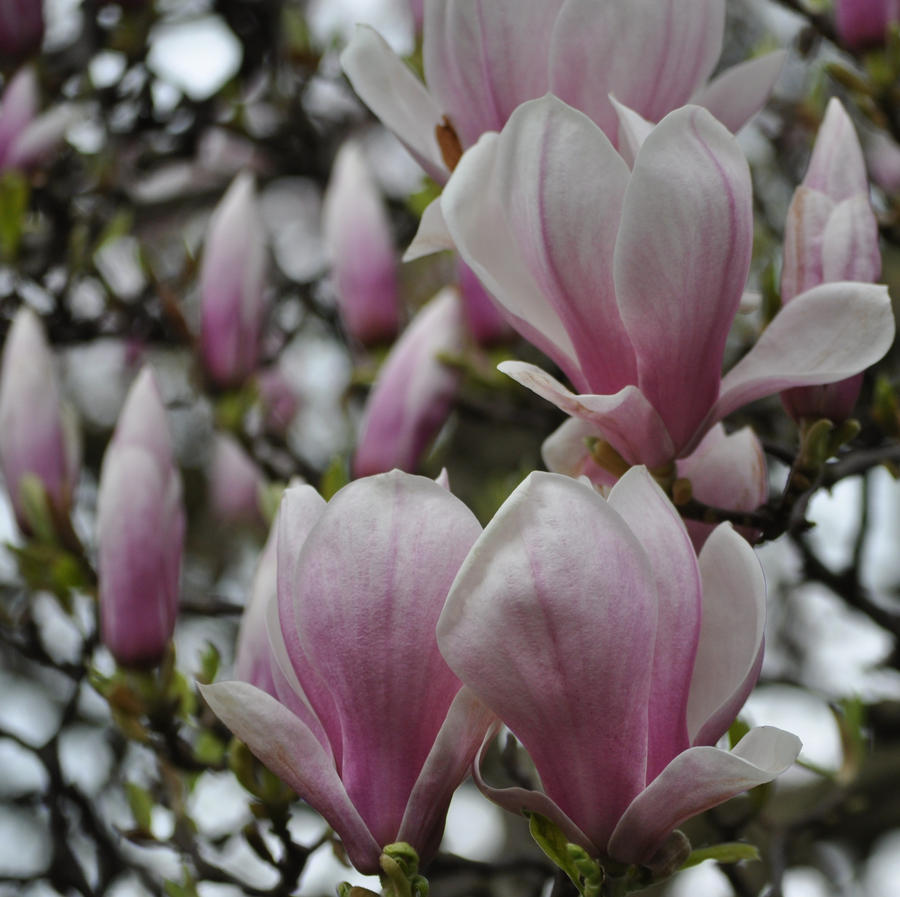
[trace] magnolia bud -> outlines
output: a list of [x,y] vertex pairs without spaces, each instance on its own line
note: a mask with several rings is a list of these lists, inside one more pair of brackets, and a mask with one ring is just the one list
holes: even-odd
[[900,20],[900,0],[835,0],[835,28],[842,42],[850,47],[856,48],[883,43],[889,25]]
[[252,176],[242,172],[233,182],[213,213],[207,234],[200,277],[201,303],[201,352],[204,366],[211,380],[222,387],[240,384],[254,369],[258,359],[260,336],[265,310],[265,239],[256,200]]
[[344,144],[337,156],[323,205],[323,224],[325,244],[332,263],[332,273],[339,312],[348,334],[363,345],[389,339],[397,332],[399,320],[397,271],[397,255],[384,203],[373,181],[360,148],[353,142]]
[[34,53],[40,48],[44,34],[44,21],[42,0],[0,0],[0,61],[10,58],[17,59]]
[[355,476],[360,477],[397,468],[413,471],[421,456],[446,420],[459,385],[460,374],[439,357],[445,353],[459,353],[465,345],[465,325],[458,291],[451,287],[443,290],[421,309],[392,350],[379,373],[367,404],[354,464]]
[[180,476],[175,465],[165,411],[151,370],[145,367],[131,388],[103,461],[98,498],[98,559],[99,593],[102,639],[120,664],[132,666],[155,664],[163,654],[174,629],[177,614],[181,557],[186,527]]
[[79,446],[72,419],[63,414],[54,367],[54,360],[38,317],[29,309],[23,306],[16,316],[4,347],[0,385],[0,461],[17,520],[22,530],[29,533],[34,530],[29,522],[22,490],[23,479],[30,475],[38,480],[45,490],[52,510],[63,516],[68,514],[80,464]]

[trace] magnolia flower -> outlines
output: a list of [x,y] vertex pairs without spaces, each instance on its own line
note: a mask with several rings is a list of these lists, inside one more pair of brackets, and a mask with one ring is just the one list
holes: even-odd
[[27,478],[32,478],[44,488],[52,511],[63,517],[68,515],[80,466],[80,446],[72,419],[65,413],[61,404],[53,356],[38,317],[24,305],[17,313],[4,346],[0,379],[0,463],[18,524],[23,531],[32,533],[28,510]]
[[533,473],[516,489],[478,539],[456,577],[437,625],[438,643],[451,668],[513,732],[532,758],[544,791],[492,788],[481,779],[476,760],[476,780],[485,795],[513,812],[535,811],[551,819],[569,839],[596,857],[646,865],[674,828],[690,817],[773,778],[791,765],[801,748],[797,737],[767,726],[751,730],[731,752],[715,748],[755,684],[762,661],[766,589],[761,568],[750,546],[725,523],[715,530],[697,559],[677,512],[645,469],[633,468],[616,484],[606,501],[587,484],[553,474]]
[[180,476],[174,461],[165,410],[150,368],[144,368],[132,385],[103,460],[99,486],[97,524],[99,597],[102,640],[120,664],[135,666],[154,664],[162,655],[174,629],[178,609],[180,569],[185,530],[185,517]]
[[849,47],[856,48],[882,43],[891,24],[900,21],[900,0],[835,0],[835,27],[841,41]]
[[456,678],[438,652],[434,629],[452,579],[481,529],[471,512],[446,489],[428,479],[395,472],[350,483],[327,504],[308,485],[289,489],[282,502],[276,538],[277,604],[270,604],[268,648],[278,699],[246,682],[224,682],[203,688],[204,696],[218,716],[265,764],[318,810],[340,836],[353,864],[364,873],[378,871],[381,848],[400,839],[413,845],[425,862],[438,847],[451,794],[465,776],[493,717]]
[[32,67],[27,67],[20,70],[6,86],[0,101],[0,172],[7,169],[27,170],[42,163],[58,146],[72,122],[74,113],[72,105],[58,105],[39,116],[39,89],[36,75]]
[[454,287],[446,287],[421,309],[391,351],[379,372],[366,406],[353,467],[356,477],[387,471],[395,467],[412,471],[448,417],[460,384],[460,372],[440,356],[462,353],[466,343],[466,328],[459,293]]
[[356,92],[434,179],[443,184],[464,149],[472,146],[483,132],[500,131],[517,105],[551,91],[588,113],[615,143],[618,124],[608,97],[610,93],[653,122],[689,100],[706,106],[730,128],[737,130],[763,105],[779,73],[785,55],[781,51],[735,66],[707,84],[721,51],[725,18],[725,0],[424,0],[423,56],[426,88],[372,28],[360,27],[340,59]]
[[394,336],[399,326],[398,256],[394,246],[392,232],[384,202],[376,187],[359,146],[351,141],[343,145],[336,158],[323,204],[323,225],[325,246],[332,263],[332,272],[339,311],[347,333],[362,344],[387,340]]
[[44,34],[43,0],[0,0],[0,58],[19,58],[35,52],[40,48]]
[[886,288],[862,283],[827,283],[796,296],[774,319],[751,350],[723,379],[721,373],[726,337],[743,295],[752,249],[752,199],[748,166],[734,137],[704,109],[691,105],[669,114],[639,145],[632,172],[601,130],[584,115],[551,96],[521,105],[500,134],[485,134],[461,161],[440,199],[442,212],[460,254],[505,309],[517,330],[557,362],[580,394],[575,394],[537,366],[505,361],[499,369],[585,422],[629,464],[664,465],[692,453],[710,427],[741,405],[792,386],[833,382],[854,375],[882,357],[893,340],[894,323]]
[[[838,99],[832,97],[821,125],[804,179],[795,192],[786,219],[781,295],[783,303],[789,302],[799,293],[822,283],[844,280],[873,282],[880,276],[881,267],[877,222],[869,201],[869,187],[862,150],[850,119]],[[839,423],[851,414],[862,384],[862,373],[849,379],[826,385],[790,390],[782,395],[784,405],[794,419],[827,417]]]
[[265,240],[256,200],[252,176],[243,172],[233,182],[213,213],[208,229],[200,276],[201,306],[201,354],[207,374],[219,386],[239,385],[255,368],[259,353],[260,334],[265,313]]

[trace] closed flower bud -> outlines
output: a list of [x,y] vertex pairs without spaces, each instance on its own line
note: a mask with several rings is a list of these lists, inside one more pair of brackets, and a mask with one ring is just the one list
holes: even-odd
[[364,345],[390,339],[398,331],[399,319],[397,269],[398,259],[384,202],[377,189],[358,144],[347,142],[341,149],[336,159],[324,201],[323,222],[325,244],[332,263],[332,274],[338,307],[345,329],[351,337]]
[[51,512],[63,516],[68,515],[80,464],[79,445],[72,418],[65,415],[61,405],[53,358],[39,319],[30,309],[23,307],[17,314],[4,346],[0,387],[0,462],[19,526],[28,534],[34,531],[26,510],[23,479],[34,476],[45,489]]
[[265,240],[251,175],[243,172],[234,180],[212,215],[207,234],[200,277],[201,305],[201,355],[206,372],[212,381],[219,386],[237,386],[255,370],[258,358],[260,338],[265,310]]
[[19,59],[34,53],[40,49],[44,34],[43,0],[0,0],[0,62],[9,59]]
[[449,415],[460,383],[459,371],[445,362],[441,355],[460,353],[465,345],[466,333],[459,293],[455,288],[447,287],[421,309],[393,348],[380,371],[367,403],[354,463],[354,472],[357,477],[388,471],[395,467],[409,471],[413,470]]
[[[829,103],[804,179],[795,192],[787,215],[781,288],[783,302],[789,303],[797,294],[825,283],[840,281],[874,282],[880,276],[881,264],[877,222],[869,201],[869,188],[863,154],[852,123],[839,101],[833,98]],[[862,384],[862,373],[828,384],[795,388],[782,393],[783,405],[795,420],[825,418],[840,422],[851,414]]]
[[842,42],[853,49],[883,43],[890,23],[900,21],[900,0],[835,0],[835,28]]
[[160,659],[174,630],[178,605],[180,570],[185,528],[185,517],[180,476],[174,462],[165,411],[152,372],[145,367],[132,386],[103,461],[98,498],[98,565],[101,632],[103,641],[120,664],[131,666],[151,665]]

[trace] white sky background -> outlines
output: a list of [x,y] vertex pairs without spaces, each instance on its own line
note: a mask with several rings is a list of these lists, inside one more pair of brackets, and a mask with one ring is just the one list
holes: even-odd
[[[821,696],[779,687],[760,688],[749,700],[745,716],[755,724],[772,723],[799,733],[805,744],[803,757],[824,767],[836,768],[841,758],[835,725],[824,699],[855,692],[871,697],[900,695],[900,680],[868,672],[889,647],[885,635],[813,586],[791,593],[797,613],[817,622],[815,636],[820,643],[814,669],[821,674]],[[200,2],[160,2],[178,13],[177,22],[156,28],[148,64],[165,85],[160,91],[180,91],[198,100],[214,94],[240,65],[240,45],[221,20]],[[309,21],[314,34],[324,45],[337,35],[346,39],[358,21],[373,25],[399,53],[412,49],[412,28],[405,0],[310,0]],[[900,487],[882,470],[872,480],[872,520],[865,555],[868,585],[883,595],[900,580]],[[501,846],[504,826],[499,812],[467,786],[453,800],[444,847],[475,859],[489,859]],[[816,526],[812,540],[825,561],[836,568],[846,562],[858,509],[859,478],[839,485],[831,495],[818,495],[809,509]],[[38,743],[55,724],[54,710],[34,688],[0,671],[0,720]],[[900,897],[900,832],[885,833],[880,849],[864,869],[862,881],[841,893],[864,897]],[[225,818],[237,828],[244,820],[241,791],[229,777],[210,777],[196,791],[193,810],[202,830],[217,826]],[[0,877],[42,857],[41,825],[0,811]],[[708,863],[679,877],[671,892],[676,897],[724,897],[731,892],[726,880]],[[332,893],[334,883],[343,878],[362,883],[368,879],[350,874],[324,850],[313,858],[303,879],[302,894]],[[7,793],[10,784],[34,781],[41,773],[21,750],[0,739],[0,794]],[[48,0],[48,45],[64,44],[76,26],[80,0]],[[824,897],[839,893],[815,870],[792,870],[785,883],[785,897]],[[771,588],[796,577],[796,562],[787,546],[777,543],[760,551]],[[87,737],[70,739],[68,766],[88,765],[80,773],[90,789],[90,766],[97,763],[97,744]],[[106,54],[93,62],[92,75],[99,82],[118,78],[116,54]],[[18,539],[5,493],[0,501],[0,540]],[[322,824],[301,813],[294,825],[302,841],[316,836]],[[209,884],[201,886],[201,897],[230,897],[235,890]],[[11,579],[15,568],[7,552],[0,553],[0,577]],[[132,897],[143,892],[136,883],[123,882],[116,897]],[[771,19],[786,34],[793,28],[789,16]],[[170,821],[162,809],[155,820],[162,834]],[[808,774],[798,771],[786,777],[784,788],[793,780],[808,781]],[[236,868],[246,868],[247,856],[239,855],[230,858]],[[26,897],[46,897],[49,889],[32,889]],[[63,641],[66,623],[57,621]]]

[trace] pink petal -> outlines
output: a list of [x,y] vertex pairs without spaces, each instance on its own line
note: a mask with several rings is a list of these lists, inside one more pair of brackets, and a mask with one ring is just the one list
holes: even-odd
[[827,107],[825,116],[820,127],[806,173],[803,179],[803,185],[826,194],[836,203],[861,193],[868,195],[869,188],[863,154],[852,121],[837,98],[832,98]]
[[875,282],[881,274],[881,255],[879,245],[878,223],[868,198],[868,191],[842,201],[835,207],[827,222],[822,239],[823,278],[826,282],[843,280],[852,281]]
[[766,586],[761,566],[752,548],[728,523],[722,523],[713,531],[700,553],[699,562],[703,593],[702,623],[687,711],[688,729],[692,745],[714,744],[730,726],[756,682],[762,662],[766,612]]
[[747,355],[724,377],[719,398],[709,415],[706,424],[716,422],[748,402],[790,387],[834,382],[858,373],[877,361],[887,352],[893,340],[895,325],[887,288],[879,285],[839,282],[820,285],[801,294],[784,306]]
[[[549,95],[520,107],[511,117],[498,142],[496,191],[520,260],[564,327],[576,353],[580,374],[589,391],[603,394],[615,392],[636,379],[636,371],[631,344],[620,320],[613,278],[613,259],[621,207],[630,176],[627,166],[602,132],[587,117]],[[498,297],[515,314],[516,297]],[[572,166],[572,159],[589,160],[589,164]]]
[[455,697],[412,790],[398,834],[398,840],[421,845],[420,858],[424,861],[438,849],[450,800],[457,787],[469,774],[476,754],[488,730],[497,721],[492,712],[482,704],[471,690],[464,687]]
[[[724,509],[752,511],[764,503],[768,495],[768,479],[765,459],[760,442],[751,428],[747,427],[727,435],[723,426],[717,423],[706,435],[694,451],[688,456],[677,461],[677,475],[690,480],[693,497],[703,503]],[[700,550],[713,529],[713,525],[694,520],[684,520],[696,551]],[[752,543],[760,534],[750,528],[737,528],[739,532]]]
[[403,261],[408,262],[436,252],[456,249],[455,244],[445,221],[442,208],[442,200],[439,196],[427,206],[422,214],[416,234],[412,242],[403,255]]
[[401,141],[411,154],[432,178],[443,184],[448,175],[435,134],[435,130],[443,121],[443,112],[439,105],[408,67],[390,48],[380,35],[368,26],[358,25],[350,42],[341,55],[341,64],[352,86],[362,100],[374,113]]
[[555,474],[532,473],[501,507],[461,567],[437,626],[439,646],[455,672],[515,733],[533,759],[548,797],[596,844],[604,844],[620,814],[644,784],[647,744],[647,712],[657,617],[655,582],[645,553],[621,517],[589,486]]
[[748,165],[734,137],[703,108],[687,106],[668,115],[646,139],[637,156],[626,195],[615,256],[615,280],[621,315],[637,354],[640,389],[662,417],[677,449],[688,441],[718,395],[725,341],[742,296],[752,251],[752,197]]
[[513,333],[503,310],[481,283],[469,266],[459,259],[457,265],[457,277],[463,304],[463,310],[468,330],[479,345],[489,345],[510,339]]
[[824,194],[801,185],[795,190],[787,214],[785,226],[784,253],[781,280],[781,294],[783,303],[787,303],[797,295],[824,282],[822,244],[828,220],[834,208],[834,202]]
[[411,793],[460,685],[439,653],[433,632],[452,580],[482,527],[465,505],[431,479],[395,472],[353,482],[333,497],[304,544],[294,585],[295,619],[303,651],[330,691],[342,733],[341,777],[349,795],[379,844],[395,841]]
[[7,84],[0,100],[0,171],[7,166],[7,157],[13,145],[37,114],[39,106],[38,84],[34,69],[29,66],[21,69]]
[[451,412],[460,385],[460,370],[446,362],[445,356],[458,356],[465,349],[467,337],[460,296],[455,288],[448,286],[423,306],[392,349],[380,370],[367,402],[353,464],[354,475],[358,477],[384,472],[395,468],[414,471]]
[[702,87],[691,97],[690,102],[706,108],[733,133],[737,133],[765,104],[780,74],[788,52],[784,50],[777,50],[762,56],[747,60],[723,71],[708,84]]
[[515,108],[525,101],[544,95],[548,88],[547,62],[549,51],[549,34],[563,0],[469,0],[465,2],[430,3],[426,5],[423,50],[426,82],[454,127],[464,148],[472,145],[482,133],[501,129]]
[[79,113],[73,104],[61,104],[50,109],[29,123],[9,148],[5,163],[9,166],[27,169],[43,164],[48,161],[62,141],[70,127],[79,119]]
[[359,871],[370,874],[378,872],[381,846],[369,830],[348,795],[339,777],[332,760],[306,726],[289,710],[269,695],[246,683],[233,681],[199,686],[204,698],[219,718],[263,763],[317,810],[340,836],[352,863]]
[[700,573],[692,544],[678,512],[644,467],[633,467],[612,488],[608,498],[609,505],[619,513],[637,537],[647,553],[656,584],[658,597],[658,618],[648,714],[650,724],[646,780],[652,780],[673,757],[689,746],[686,714],[688,695],[700,631],[701,599]]
[[603,852],[602,848],[592,843],[585,833],[543,792],[519,787],[496,788],[487,784],[482,775],[481,768],[484,753],[498,734],[499,725],[487,733],[482,745],[475,758],[473,766],[473,778],[478,788],[490,801],[514,814],[521,814],[527,812],[537,813],[551,820],[563,833],[569,842],[580,845],[591,854],[596,856]]
[[614,395],[575,395],[550,375],[533,365],[521,362],[507,361],[498,365],[498,369],[572,416],[588,421],[594,425],[596,434],[607,440],[629,463],[641,463],[654,467],[668,462],[675,455],[672,442],[659,414],[635,386],[627,386]]
[[512,325],[559,365],[575,383],[582,381],[576,359],[575,349],[555,309],[527,267],[510,225],[504,199],[499,190],[500,173],[504,162],[500,154],[499,135],[491,133],[483,136],[461,159],[441,198],[441,208],[446,225],[460,254],[482,283],[509,314]]
[[744,791],[770,781],[790,767],[800,751],[801,745],[797,736],[772,727],[760,727],[749,731],[731,753],[711,747],[694,747],[682,753],[634,800],[620,820],[609,842],[609,854],[615,858],[628,863],[646,863],[672,830],[684,821],[731,798]]
[[721,49],[725,15],[725,0],[611,0],[599,4],[594,0],[567,0],[560,13],[552,36],[551,67],[551,91],[565,101],[586,113],[615,141],[618,122],[608,98],[609,93],[648,120],[658,121],[673,109],[683,105],[712,72]]
[[618,120],[618,139],[617,148],[628,165],[633,168],[634,162],[638,152],[644,141],[653,130],[654,124],[633,110],[619,102],[611,94],[609,98],[613,106]]

